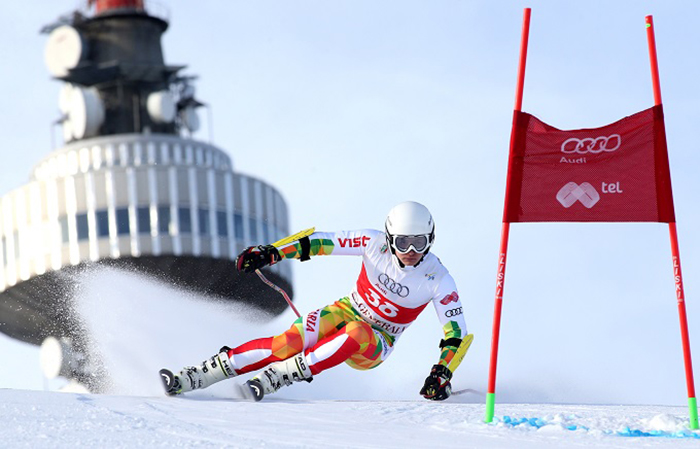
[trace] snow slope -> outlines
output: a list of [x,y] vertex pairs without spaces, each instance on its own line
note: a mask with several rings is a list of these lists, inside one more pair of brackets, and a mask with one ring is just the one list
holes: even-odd
[[[409,447],[538,448],[591,447],[619,448],[638,447],[698,447],[700,432],[685,431],[686,411],[682,407],[651,406],[499,405],[499,423],[483,424],[483,405],[460,403],[456,397],[442,403],[423,401],[347,401],[270,399],[259,403],[231,400],[200,393],[184,398],[77,394],[0,389],[0,447],[58,448],[79,447],[306,447],[404,448]],[[229,382],[228,388],[233,392],[235,386]]]
[[[91,352],[99,354],[112,377],[106,385],[109,394],[100,395],[0,389],[0,447],[262,447],[461,447],[492,448],[635,447],[642,443],[647,447],[698,447],[700,433],[687,430],[687,409],[683,406],[527,404],[515,404],[508,392],[498,395],[495,423],[483,424],[484,397],[477,392],[453,396],[448,401],[436,403],[423,400],[416,394],[426,373],[425,363],[417,364],[413,358],[404,359],[398,354],[411,355],[410,341],[402,341],[396,355],[372,372],[358,372],[343,365],[318,375],[313,382],[293,385],[257,404],[240,399],[237,385],[247,378],[229,380],[179,398],[164,397],[157,372],[160,367],[179,369],[183,365],[196,363],[213,354],[222,344],[232,344],[283,330],[294,318],[286,314],[269,322],[254,312],[199,298],[130,273],[108,269],[93,269],[82,273],[78,309],[91,336]],[[476,363],[468,358],[455,376],[455,389],[480,387],[470,370]]]

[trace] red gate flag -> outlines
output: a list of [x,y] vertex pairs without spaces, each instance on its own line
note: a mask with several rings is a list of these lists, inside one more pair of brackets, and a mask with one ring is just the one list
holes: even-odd
[[511,141],[494,307],[494,315],[485,422],[490,423],[494,419],[496,374],[510,222],[572,221],[591,222],[622,222],[637,221],[668,222],[687,385],[690,429],[700,428],[694,382],[683,284],[672,194],[652,16],[645,17],[655,106],[601,128],[563,131],[548,125],[531,115],[521,112],[531,9],[525,7]]
[[674,212],[662,106],[658,105],[600,128],[561,131],[524,112],[515,111],[508,174],[504,222],[675,222]]

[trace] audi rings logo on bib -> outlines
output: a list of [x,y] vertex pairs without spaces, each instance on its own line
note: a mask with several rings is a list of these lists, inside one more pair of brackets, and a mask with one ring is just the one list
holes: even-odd
[[403,298],[407,297],[409,295],[410,291],[408,287],[396,282],[384,273],[383,273],[378,276],[379,283],[389,291]]
[[561,152],[567,154],[597,154],[605,152],[613,152],[620,148],[621,144],[621,136],[618,134],[612,134],[609,136],[600,136],[593,138],[570,138],[563,142],[561,146]]

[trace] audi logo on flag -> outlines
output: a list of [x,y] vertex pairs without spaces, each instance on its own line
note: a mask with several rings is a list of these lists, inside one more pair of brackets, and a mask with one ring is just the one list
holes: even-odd
[[408,287],[396,282],[383,272],[378,278],[379,282],[383,285],[390,291],[395,294],[403,298],[407,297],[410,291]]
[[601,136],[594,138],[570,138],[563,142],[561,146],[561,152],[567,154],[585,154],[589,153],[594,154],[598,154],[604,152],[615,152],[621,145],[621,136],[618,134],[613,134],[609,136]]
[[559,190],[556,196],[557,200],[566,208],[570,207],[578,201],[579,201],[588,209],[592,208],[600,199],[600,195],[590,183],[586,182],[579,185],[574,182],[569,182]]

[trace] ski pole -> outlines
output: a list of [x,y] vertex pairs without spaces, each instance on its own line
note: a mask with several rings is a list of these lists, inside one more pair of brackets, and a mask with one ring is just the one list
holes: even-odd
[[[275,247],[278,248],[301,238],[311,235],[315,230],[315,226],[301,231],[295,234],[286,237],[271,244]],[[259,269],[255,269],[256,273],[262,281],[282,295],[298,317],[302,317],[293,304],[285,291],[281,288],[267,279],[261,272]]]
[[259,269],[254,270],[258,276],[262,281],[282,295],[285,299],[289,305],[298,317],[302,317],[298,311],[291,301],[289,297],[285,291],[281,288],[267,279],[262,273]]

